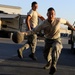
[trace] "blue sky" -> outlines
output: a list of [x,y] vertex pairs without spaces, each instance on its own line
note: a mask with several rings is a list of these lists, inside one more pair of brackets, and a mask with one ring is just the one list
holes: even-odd
[[1,4],[7,5],[18,6],[22,8],[22,14],[25,14],[26,16],[27,12],[31,9],[31,3],[34,1],[36,1],[37,2],[39,7],[38,8],[38,12],[43,16],[46,18],[48,17],[46,17],[47,9],[50,7],[54,7],[56,12],[56,16],[59,17],[67,19],[72,25],[75,20],[75,0],[4,0],[0,0],[0,4]]

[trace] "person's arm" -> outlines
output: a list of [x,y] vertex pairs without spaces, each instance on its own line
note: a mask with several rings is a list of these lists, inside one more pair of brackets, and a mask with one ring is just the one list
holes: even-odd
[[67,21],[66,20],[66,25],[71,28],[71,29],[75,31],[75,28]]
[[31,16],[29,14],[26,19],[26,24],[29,30],[31,30],[30,23]]
[[32,30],[30,31],[22,32],[20,32],[26,36],[36,33]]
[[61,25],[62,24],[69,26],[68,27],[75,31],[75,29],[67,20],[60,18]]
[[37,32],[40,32],[43,28],[44,22],[43,22],[39,25],[38,25],[33,29],[29,31],[24,32],[20,32],[25,35],[25,36],[33,34],[37,34]]
[[42,16],[40,15],[39,15],[38,16],[42,21],[46,19]]

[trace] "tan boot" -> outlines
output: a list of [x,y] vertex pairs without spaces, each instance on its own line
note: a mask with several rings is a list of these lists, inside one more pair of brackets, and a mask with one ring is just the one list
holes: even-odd
[[18,56],[19,58],[23,58],[23,54],[21,49],[19,49],[17,50]]
[[44,69],[50,69],[52,61],[50,60],[44,67]]
[[56,69],[57,71],[56,66],[52,65],[54,66],[51,66],[49,74],[53,75],[56,71]]
[[31,53],[29,56],[31,59],[36,61],[37,59],[37,57],[33,54],[35,53]]

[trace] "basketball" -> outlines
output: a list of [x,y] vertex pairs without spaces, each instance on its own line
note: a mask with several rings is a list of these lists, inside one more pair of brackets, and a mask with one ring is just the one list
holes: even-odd
[[14,32],[12,36],[12,41],[15,43],[21,43],[24,39],[24,35],[20,32]]

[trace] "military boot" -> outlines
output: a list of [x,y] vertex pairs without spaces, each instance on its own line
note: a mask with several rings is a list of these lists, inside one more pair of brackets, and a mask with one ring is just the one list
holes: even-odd
[[33,60],[37,60],[36,55],[35,57],[34,53],[32,53],[28,56]]
[[49,74],[53,75],[55,73],[57,69],[56,70],[56,66],[51,66]]
[[17,50],[18,56],[19,58],[23,58],[23,51],[20,49]]
[[44,67],[44,69],[50,69],[52,61],[50,60]]

